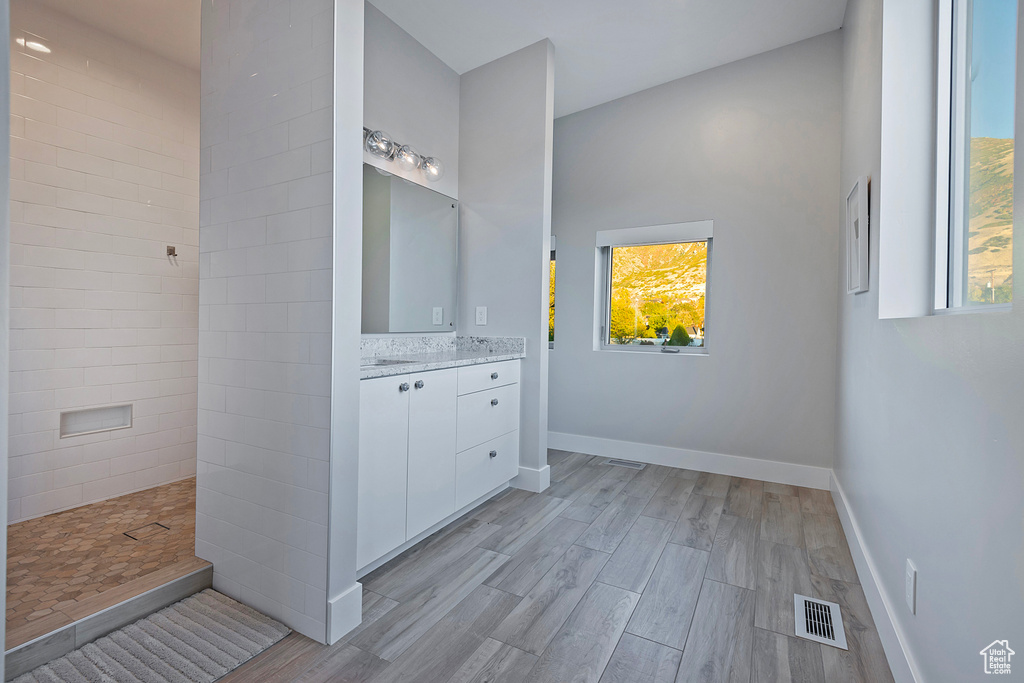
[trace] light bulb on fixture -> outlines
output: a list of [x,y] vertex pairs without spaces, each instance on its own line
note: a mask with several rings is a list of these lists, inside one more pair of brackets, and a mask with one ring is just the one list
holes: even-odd
[[439,160],[433,157],[427,157],[422,160],[422,167],[426,178],[430,181],[438,181],[444,176],[444,166]]
[[378,157],[389,160],[393,158],[395,149],[395,145],[390,136],[384,131],[368,131],[364,146],[366,151]]
[[395,154],[395,160],[401,169],[408,172],[414,171],[421,166],[421,157],[414,148],[408,145],[402,145]]
[[16,38],[16,43],[20,46],[42,53],[47,54],[51,53],[51,50],[45,45],[36,41],[27,41],[23,38]]

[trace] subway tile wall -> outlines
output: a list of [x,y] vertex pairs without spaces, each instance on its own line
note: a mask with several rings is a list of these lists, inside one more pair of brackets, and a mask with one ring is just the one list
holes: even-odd
[[[199,74],[30,1],[11,0],[11,301],[9,522],[14,522],[191,476],[195,472],[197,389],[199,194]],[[133,403],[135,420],[131,429],[59,439],[60,411],[117,403]],[[38,52],[17,42],[41,42],[50,52]],[[177,259],[166,257],[166,245],[177,247]]]
[[333,179],[333,6],[331,0],[229,0],[203,4],[199,388],[197,500],[197,555],[214,563],[214,587],[278,619],[307,636],[323,642],[326,629],[327,541],[331,384]]

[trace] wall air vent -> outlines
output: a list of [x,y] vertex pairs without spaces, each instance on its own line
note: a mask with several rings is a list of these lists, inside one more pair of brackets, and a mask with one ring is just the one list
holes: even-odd
[[636,470],[640,470],[644,469],[646,465],[644,463],[640,463],[616,459],[606,459],[603,464],[607,465],[630,468]]
[[811,598],[795,593],[794,598],[796,636],[845,650],[848,649],[840,608],[838,604]]

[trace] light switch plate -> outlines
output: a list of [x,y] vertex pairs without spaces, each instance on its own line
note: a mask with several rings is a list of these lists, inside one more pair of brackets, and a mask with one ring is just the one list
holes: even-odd
[[432,324],[436,326],[437,325],[443,325],[443,307],[433,307],[432,316]]
[[487,325],[487,306],[477,306],[476,309],[476,325],[483,326]]
[[916,567],[910,559],[907,558],[905,572],[905,599],[911,614],[916,614],[916,594],[917,572]]

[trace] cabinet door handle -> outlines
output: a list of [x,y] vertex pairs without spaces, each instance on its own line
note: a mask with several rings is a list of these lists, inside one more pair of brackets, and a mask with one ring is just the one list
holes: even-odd
[[497,457],[497,451],[495,450],[493,450],[489,452],[489,457],[492,458],[492,459]]
[[424,386],[424,381],[420,380],[419,380],[415,382],[414,387],[417,389],[422,389]]
[[399,387],[399,391],[401,392],[405,392],[409,391],[409,387],[410,388],[408,383],[401,383]]
[[497,406],[499,402],[497,398],[495,398],[491,400],[491,406]]
[[499,376],[497,372],[493,372],[491,375],[491,379],[493,380],[497,380]]

